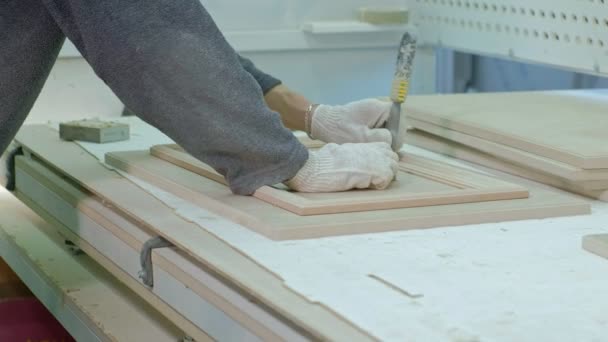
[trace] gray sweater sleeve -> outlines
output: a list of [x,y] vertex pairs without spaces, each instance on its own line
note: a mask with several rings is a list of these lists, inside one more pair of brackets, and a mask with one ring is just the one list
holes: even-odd
[[258,187],[279,183],[293,177],[308,159],[308,151],[282,123],[278,114],[271,111],[265,104],[262,89],[268,90],[278,81],[258,71],[250,61],[240,58],[227,42],[199,0],[144,0],[135,1],[113,0],[96,1],[80,0],[41,0],[61,29],[76,46],[96,72],[129,109],[145,121],[161,130],[194,156],[208,164],[225,176],[233,192],[240,194],[252,194]]
[[264,95],[265,95],[271,90],[275,87],[281,84],[282,82],[276,78],[270,75],[265,73],[257,68],[252,61],[240,55],[239,54],[239,59],[244,69],[252,75],[261,88]]
[[6,149],[29,113],[45,82],[56,59],[65,37],[39,0],[21,0],[4,2],[0,6],[0,30],[1,34],[0,43],[0,154]]

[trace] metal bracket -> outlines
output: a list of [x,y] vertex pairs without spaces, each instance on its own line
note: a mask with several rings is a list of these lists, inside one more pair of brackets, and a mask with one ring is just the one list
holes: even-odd
[[23,150],[21,147],[17,147],[7,155],[6,162],[6,176],[7,180],[6,189],[10,191],[16,191],[15,158],[19,155],[23,155]]
[[153,268],[152,259],[152,253],[153,249],[171,247],[175,246],[172,243],[160,236],[151,239],[145,242],[140,253],[140,258],[141,270],[138,275],[139,277],[145,285],[151,288],[154,286]]
[[67,247],[67,248],[72,254],[76,256],[80,255],[85,254],[78,246],[71,241],[67,239],[65,239],[64,242]]

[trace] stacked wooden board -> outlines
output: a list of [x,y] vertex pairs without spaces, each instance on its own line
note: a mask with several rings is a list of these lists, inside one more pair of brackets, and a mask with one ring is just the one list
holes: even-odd
[[[355,341],[373,341],[372,337],[319,304],[310,301],[286,287],[281,279],[239,252],[215,236],[194,223],[185,220],[172,209],[156,198],[125,178],[103,166],[97,159],[85,151],[75,143],[60,140],[56,131],[46,126],[29,126],[23,128],[15,138],[31,159],[61,174],[54,179],[63,178],[80,186],[89,193],[86,197],[75,195],[74,206],[79,207],[90,200],[96,201],[102,206],[113,209],[123,224],[128,223],[157,236],[161,236],[173,243],[178,249],[191,256],[201,270],[205,270],[219,279],[249,302],[267,309],[273,318],[284,323],[286,327],[313,340],[338,340],[342,338]],[[197,329],[187,329],[188,320],[182,324],[172,316],[167,316],[171,321],[190,334]],[[220,308],[237,320],[240,313],[218,304]],[[565,203],[578,213],[588,208],[581,208],[580,203],[570,202]],[[106,226],[114,225],[103,215],[97,219]],[[197,318],[205,321],[206,317],[188,317],[193,320]],[[126,259],[135,262],[136,258]],[[86,214],[96,216],[95,212]],[[51,207],[56,204],[47,202]],[[76,229],[80,222],[76,220]],[[141,290],[138,294],[147,294]],[[255,317],[262,320],[267,317]],[[249,323],[241,322],[244,326]]]
[[[313,301],[290,288],[278,275],[211,232],[210,226],[228,224],[207,213],[201,213],[196,222],[181,216],[178,212],[133,181],[103,166],[98,160],[75,143],[60,141],[55,131],[43,126],[33,126],[22,129],[17,138],[27,155],[18,159],[18,169],[24,172],[18,178],[28,174],[50,190],[47,195],[56,201],[43,200],[36,203],[47,203],[49,211],[66,212],[57,204],[62,201],[89,216],[89,220],[64,214],[66,222],[74,225],[70,230],[85,237],[85,226],[96,224],[113,235],[116,242],[132,249],[141,243],[128,237],[127,228],[161,236],[173,243],[177,250],[199,267],[220,279],[245,298],[268,311],[272,318],[282,322],[289,328],[311,339],[328,340],[375,340],[374,336],[318,301]],[[301,216],[252,197],[233,196],[225,185],[153,156],[148,151],[111,153],[127,163],[125,169],[131,173],[140,173],[142,177],[162,188],[229,219],[243,224],[264,223],[265,235],[278,239],[286,239],[462,224],[572,215],[589,213],[589,204],[573,197],[535,188],[530,189],[529,198],[394,209],[371,212],[357,212],[337,214]],[[159,273],[164,267],[177,278],[186,276],[179,267],[171,268],[175,261],[168,258],[166,264],[158,262]],[[243,318],[240,323],[263,337],[264,326]],[[224,303],[216,305],[238,321],[238,312],[232,312]],[[28,195],[33,196],[40,187],[32,187]],[[38,165],[51,172],[37,172]],[[197,282],[188,282],[186,288],[191,289]],[[74,185],[73,193],[66,190],[70,184]],[[383,221],[391,224],[378,228]],[[116,255],[116,262],[121,261],[121,255]],[[199,270],[188,273],[193,277]],[[167,303],[174,305],[172,297]],[[122,256],[124,260],[136,259]],[[17,186],[24,191],[26,186]],[[191,320],[200,317],[188,316]]]
[[549,91],[545,92],[531,92],[443,95],[411,97],[405,112],[411,127],[406,137],[408,143],[430,150],[486,166],[600,200],[608,201],[608,91]]
[[16,163],[17,196],[45,220],[53,224],[61,235],[71,241],[128,287],[158,310],[161,314],[197,341],[218,340],[256,340],[256,336],[269,340],[293,340],[293,335],[272,332],[264,325],[272,321],[263,311],[255,310],[255,305],[215,280],[184,253],[170,248],[157,249],[152,254],[154,266],[154,287],[148,287],[141,282],[138,275],[141,267],[136,261],[144,243],[153,237],[153,233],[129,222],[111,208],[104,205],[100,199],[32,158],[17,156]]
[[608,259],[608,234],[598,234],[596,235],[588,235],[583,238],[583,248],[589,252]]
[[[326,193],[314,194],[293,192],[280,185],[262,187],[255,192],[253,196],[268,203],[302,216],[351,212],[355,212],[449,204],[525,198],[529,196],[528,190],[521,186],[438,162],[414,155],[407,155],[402,158],[397,178],[387,189],[379,191],[367,190],[352,191],[337,193]],[[210,167],[191,156],[176,145],[153,146],[149,154],[187,170],[225,185],[227,184],[224,178]],[[106,156],[107,164],[127,170],[131,160],[130,153],[111,153]]]

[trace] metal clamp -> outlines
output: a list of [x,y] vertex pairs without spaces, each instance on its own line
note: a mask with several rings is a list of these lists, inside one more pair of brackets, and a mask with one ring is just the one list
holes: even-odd
[[84,254],[85,254],[76,244],[71,241],[67,239],[65,239],[64,242],[67,248],[74,256],[78,256]]
[[21,147],[17,147],[17,148],[13,150],[7,155],[6,162],[6,176],[7,180],[6,189],[10,191],[16,191],[16,180],[15,158],[19,155],[23,155],[23,150]]
[[175,246],[172,243],[160,236],[151,239],[145,242],[143,246],[140,254],[140,258],[141,270],[138,275],[139,277],[145,285],[151,288],[154,286],[153,268],[152,259],[152,253],[153,249],[171,247]]

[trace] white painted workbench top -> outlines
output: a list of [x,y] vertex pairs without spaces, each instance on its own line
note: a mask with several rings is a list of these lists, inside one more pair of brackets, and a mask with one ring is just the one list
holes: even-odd
[[[283,278],[288,286],[311,300],[320,302],[382,340],[406,341],[608,341],[608,261],[581,250],[581,239],[585,234],[608,233],[608,203],[593,202],[593,215],[487,224],[294,241],[271,241],[241,226],[222,220],[200,219],[214,215],[138,180],[132,179],[177,210],[179,214],[197,222],[216,235]],[[82,144],[85,149],[101,158],[106,151],[142,149],[169,139],[135,119],[128,119],[133,135],[131,141],[104,145]],[[407,146],[408,151],[460,165],[466,164]],[[491,172],[522,184],[537,186],[542,185],[496,172]],[[383,281],[393,285],[401,290],[389,287]]]

